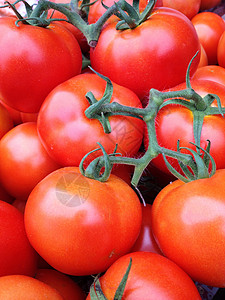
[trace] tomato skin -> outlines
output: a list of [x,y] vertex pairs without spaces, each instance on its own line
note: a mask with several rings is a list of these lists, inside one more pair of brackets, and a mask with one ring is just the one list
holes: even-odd
[[225,30],[225,23],[221,16],[217,15],[216,13],[210,12],[201,12],[192,18],[192,22],[197,32],[200,42],[205,50],[208,58],[208,65],[217,64],[217,51],[218,43],[220,39],[221,36]]
[[58,24],[52,24],[47,28],[43,28],[36,26],[27,25],[20,23],[18,28],[15,24],[15,18],[3,17],[0,20],[0,43],[2,54],[0,57],[0,98],[8,105],[20,111],[33,113],[38,112],[41,105],[48,93],[57,85],[75,75],[81,73],[82,59],[81,51],[77,41],[69,31],[64,27]]
[[79,168],[73,167],[66,167],[55,171],[47,176],[34,188],[29,197],[25,209],[25,226],[28,237],[32,245],[43,259],[58,271],[75,276],[96,274],[104,271],[119,257],[128,252],[136,240],[140,230],[142,215],[140,202],[136,194],[130,186],[116,176],[111,175],[108,181],[103,183],[85,177],[80,174]]
[[86,299],[86,295],[85,294],[75,281],[73,280],[68,276],[64,274],[53,269],[38,269],[36,273],[35,278],[47,284],[55,289],[60,293],[64,300],[73,300],[71,299],[78,300],[82,300]]
[[[117,143],[118,145],[117,151],[125,155],[132,156],[139,150],[143,137],[143,129],[144,125],[143,121],[135,118],[124,116],[113,116],[109,117],[112,131],[109,135],[105,133],[102,126],[98,120],[94,119],[88,119],[85,115],[85,110],[90,106],[88,101],[85,96],[87,92],[91,91],[98,100],[103,96],[106,85],[106,81],[95,74],[85,73],[74,77],[55,88],[48,96],[45,100],[39,112],[37,125],[39,134],[43,144],[51,157],[62,166],[78,166],[82,158],[89,152],[94,149],[98,148],[97,142],[101,143],[108,154],[113,153]],[[121,104],[136,107],[142,107],[139,98],[131,91],[123,87],[113,83],[113,94],[111,102],[115,101]],[[90,156],[90,159],[103,154],[98,152]]]
[[207,80],[214,81],[225,86],[225,68],[222,67],[217,65],[207,65],[209,66],[204,66],[200,68],[198,68],[194,75],[193,74],[192,80]]
[[6,108],[0,102],[0,139],[11,129],[12,129],[14,125],[13,120],[10,114]]
[[142,223],[141,230],[137,239],[134,245],[131,250],[131,252],[144,251],[153,252],[162,255],[162,253],[157,244],[154,238],[151,227],[151,212],[152,206],[149,204],[144,205],[146,206],[142,205]]
[[8,193],[13,196],[26,200],[29,194],[36,184],[48,174],[53,171],[59,168],[59,165],[51,159],[42,145],[39,139],[37,131],[37,126],[35,122],[28,122],[23,124],[18,125],[12,129],[1,139],[0,144],[0,181]]
[[218,170],[211,178],[195,180],[186,184],[182,183],[173,188],[172,184],[164,195],[158,195],[155,200],[152,207],[152,226],[154,235],[159,244],[161,249],[165,255],[183,269],[192,279],[204,284],[217,287],[225,287],[225,264],[224,260],[225,252],[225,234],[224,230],[225,210],[224,185],[225,175],[225,169]]
[[[197,34],[190,20],[181,13],[173,9],[167,8],[155,8],[149,19],[134,29],[120,31],[115,28],[116,22],[109,24],[102,30],[96,47],[90,50],[90,59],[92,67],[100,73],[108,77],[115,82],[132,90],[138,95],[141,100],[149,95],[149,89],[154,88],[161,90],[174,86],[184,81],[187,67],[191,59],[198,50],[200,50],[200,46]],[[200,56],[197,57],[192,66],[191,75],[195,71],[199,62]]]
[[200,6],[201,0],[190,0],[186,1],[180,0],[163,0],[163,6],[165,7],[169,7],[175,9],[176,9],[181,12],[185,15],[190,19],[194,17],[199,11],[200,10]]
[[34,278],[28,276],[18,275],[12,275],[8,276],[4,276],[0,277],[0,298],[6,300],[16,299],[31,300],[29,299],[42,300],[44,299],[49,300],[63,300],[63,297],[54,289],[48,285]]
[[218,44],[217,53],[218,64],[222,67],[225,67],[224,51],[225,43],[225,34],[224,32],[221,36]]
[[[122,257],[113,264],[100,279],[100,281],[103,292],[108,300],[113,300],[115,292],[126,271],[131,257],[132,259],[132,264],[123,296],[123,299],[130,300],[145,299],[152,300],[156,299],[163,300],[177,300],[184,299],[200,300],[201,298],[199,292],[191,279],[184,271],[171,261],[159,254],[147,252],[133,252]],[[87,300],[91,299],[89,294]]]
[[[176,150],[177,148],[177,141],[180,140],[180,147],[187,147],[195,150],[195,147],[189,143],[194,142],[193,129],[193,115],[191,111],[184,107],[177,105],[168,105],[160,110],[156,118],[156,133],[159,144],[164,147],[169,149]],[[207,145],[207,140],[211,141],[210,153],[215,160],[217,168],[221,169],[225,168],[224,158],[223,154],[225,150],[224,146],[225,144],[225,119],[220,115],[214,115],[212,116],[206,116],[202,127],[201,142],[200,144],[205,150]],[[202,96],[204,96],[208,93],[212,93],[220,96],[222,108],[225,106],[225,87],[219,83],[207,80],[191,80],[191,84],[194,90]],[[170,173],[167,168],[161,155],[153,159],[152,163],[161,170],[166,173]],[[174,159],[167,157],[168,160],[176,170],[180,170],[178,162]],[[186,84],[184,83],[168,90],[181,90],[186,88]],[[147,150],[148,140],[147,135],[145,134],[144,142]]]
[[0,255],[1,259],[0,270],[0,279],[1,276],[17,274],[32,276],[35,274],[37,267],[37,257],[36,253],[30,244],[25,231],[24,224],[23,214],[10,204],[0,200],[0,224],[1,228],[0,235]]
[[208,58],[205,50],[201,44],[201,52],[200,59],[199,63],[198,68],[200,68],[204,66],[207,66],[208,64]]

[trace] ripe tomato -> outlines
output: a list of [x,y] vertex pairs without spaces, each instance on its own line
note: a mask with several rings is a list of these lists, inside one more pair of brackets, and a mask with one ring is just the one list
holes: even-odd
[[[168,259],[156,253],[144,252],[134,252],[126,255],[117,260],[106,272],[100,279],[101,287],[105,296],[109,300],[113,300],[116,291],[124,275],[129,264],[130,258],[132,258],[132,264],[122,299],[131,300],[141,299],[156,300],[181,300],[200,300],[201,298],[199,293],[195,285],[189,276],[180,268],[174,263]],[[91,299],[89,294],[87,300]]]
[[208,63],[211,64],[217,64],[217,49],[219,40],[222,34],[225,30],[225,24],[224,20],[220,16],[215,13],[211,12],[203,12],[198,14],[192,18],[192,22],[197,32],[200,42],[205,50],[208,58]]
[[137,238],[141,227],[141,220],[142,216],[141,207],[138,197],[131,187],[126,183],[115,175],[111,175],[108,181],[103,183],[92,179],[87,178],[80,174],[79,168],[75,167],[66,167],[55,171],[47,176],[34,188],[29,197],[25,209],[25,224],[27,235],[32,245],[44,260],[57,270],[64,273],[78,276],[83,275],[90,275],[105,271],[115,260],[129,251]]
[[[101,143],[108,154],[113,153],[116,144],[118,144],[118,151],[124,155],[132,156],[139,150],[143,137],[143,121],[132,117],[124,116],[113,116],[109,117],[112,131],[109,135],[105,133],[101,124],[97,119],[88,119],[85,115],[85,111],[89,106],[89,102],[85,96],[87,92],[91,91],[98,100],[103,96],[107,82],[95,74],[85,73],[74,77],[55,88],[48,96],[45,100],[39,112],[37,125],[40,138],[50,156],[62,166],[78,166],[82,158],[91,150],[98,148],[97,142]],[[111,102],[115,101],[121,104],[136,107],[141,107],[141,103],[138,97],[131,91],[123,87],[113,83],[113,93]],[[91,157],[93,158],[100,154],[94,154]]]
[[45,28],[19,23],[19,28],[15,24],[15,18],[3,17],[0,20],[0,45],[1,49],[0,64],[0,98],[7,104],[15,109],[25,112],[37,112],[48,93],[57,85],[62,82],[81,72],[82,60],[82,54],[78,43],[74,37],[64,26],[57,24],[52,24]]
[[225,233],[224,229],[225,223],[225,204],[224,191],[225,169],[215,171],[217,172],[210,178],[196,180],[185,184],[180,181],[176,181],[167,188],[158,194],[153,203],[152,210],[152,225],[153,233],[165,256],[172,260],[186,272],[192,279],[204,284],[216,287],[225,287]]
[[0,181],[1,183],[10,195],[26,200],[29,194],[36,184],[48,174],[58,168],[60,166],[51,159],[42,145],[39,139],[37,131],[37,127],[35,122],[28,122],[23,124],[18,125],[9,131],[0,141]]
[[221,0],[201,0],[200,10],[207,10],[214,7],[218,5],[223,1]]
[[223,67],[225,67],[225,59],[224,55],[225,41],[225,33],[224,31],[220,38],[217,49],[217,54],[218,64]]
[[201,52],[200,59],[199,63],[198,68],[208,65],[208,58],[205,50],[201,44]]
[[36,273],[35,278],[41,281],[50,286],[58,291],[63,298],[65,300],[83,300],[87,299],[85,294],[75,281],[73,280],[68,276],[64,274],[53,269],[38,269]]
[[10,114],[6,108],[0,102],[0,139],[11,129],[12,129],[14,125],[13,120]]
[[28,300],[32,299],[39,300],[47,299],[45,300],[62,300],[64,299],[55,289],[44,283],[38,280],[28,276],[18,275],[13,275],[9,276],[4,276],[0,277],[0,298],[6,300],[19,299]]
[[200,6],[201,0],[190,0],[186,1],[180,0],[162,0],[163,4],[162,6],[167,7],[169,7],[177,10],[181,12],[185,15],[190,19],[194,17],[199,11],[200,10]]
[[[111,23],[104,27],[101,33],[96,47],[91,49],[90,54],[91,65],[95,70],[111,79],[113,81],[132,90],[142,99],[148,97],[150,88],[162,90],[173,86],[184,81],[187,68],[191,59],[198,50],[200,50],[200,46],[197,34],[190,20],[181,13],[173,9],[163,7],[154,9],[148,20],[131,30],[116,30],[116,22]],[[195,71],[199,63],[200,55],[198,55],[192,66],[191,74]]]
[[[0,277],[6,275],[21,274],[23,275],[34,276],[37,268],[37,257],[36,253],[30,244],[25,231],[24,224],[23,214],[10,204],[0,200],[0,228],[1,226],[0,235],[0,255],[1,259],[0,270]],[[5,299],[2,296],[1,299]]]
[[[177,148],[177,141],[180,140],[180,146],[195,149],[195,146],[191,145],[190,142],[194,143],[193,126],[193,113],[188,109],[179,105],[175,105],[171,104],[162,108],[159,112],[156,118],[156,132],[159,144],[164,147],[169,149],[176,150]],[[207,140],[211,141],[210,153],[215,160],[217,168],[220,169],[225,168],[224,154],[225,148],[225,119],[220,115],[214,115],[210,116],[206,116],[202,127],[201,140],[200,146],[206,149],[207,145]],[[194,90],[202,96],[204,96],[210,92],[219,96],[221,100],[222,107],[225,107],[225,87],[219,83],[207,80],[192,80],[191,84]],[[169,172],[164,162],[163,157],[160,155],[153,159],[152,163],[161,170],[167,173]],[[175,169],[180,170],[177,160],[168,157],[167,159]],[[185,82],[169,90],[180,90],[185,89],[186,85]],[[145,143],[146,150],[148,143],[148,139],[146,134]],[[213,105],[216,105],[215,100]]]
[[144,251],[152,252],[157,253],[162,255],[162,253],[157,244],[155,240],[152,232],[151,219],[151,212],[152,206],[149,204],[144,205],[146,206],[142,205],[142,223],[141,230],[137,239],[134,245],[131,250],[131,252]]
[[222,67],[217,65],[207,65],[209,66],[204,66],[200,68],[199,67],[191,79],[196,80],[207,80],[214,81],[221,84],[225,86],[225,68]]

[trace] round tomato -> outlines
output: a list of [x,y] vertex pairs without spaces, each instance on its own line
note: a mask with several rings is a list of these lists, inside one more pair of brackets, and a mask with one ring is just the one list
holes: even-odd
[[222,67],[217,65],[208,65],[197,69],[197,70],[194,75],[193,74],[192,80],[207,80],[214,81],[225,86],[225,68]]
[[15,109],[25,112],[37,112],[48,93],[57,85],[62,82],[81,72],[82,62],[82,57],[81,50],[78,43],[74,37],[64,26],[57,24],[52,24],[45,28],[19,23],[18,28],[15,24],[15,18],[3,17],[0,20],[0,46],[1,50],[0,63],[0,98],[7,104]]
[[9,194],[15,197],[23,198],[25,201],[29,194],[36,184],[48,174],[57,169],[59,165],[51,159],[42,145],[39,139],[37,131],[37,126],[35,122],[28,122],[16,126],[4,135],[0,142],[0,181]]
[[225,42],[225,31],[221,36],[218,44],[217,53],[218,64],[222,67],[225,67],[225,58],[224,54]]
[[86,299],[86,295],[74,280],[68,276],[64,274],[53,269],[38,269],[36,273],[35,278],[44,283],[52,287],[58,291],[63,298],[65,300],[84,300]]
[[0,298],[6,300],[19,299],[28,300],[32,299],[39,300],[47,299],[45,300],[62,300],[64,299],[55,289],[44,283],[38,280],[28,276],[18,275],[13,275],[9,276],[4,276],[0,277]]
[[29,197],[25,209],[25,225],[28,238],[35,249],[44,260],[57,270],[64,273],[78,276],[96,274],[104,271],[117,259],[129,251],[133,245],[140,231],[142,215],[140,202],[138,197],[131,187],[121,179],[112,174],[106,183],[87,178],[80,174],[79,168],[75,167],[66,167],[55,171],[47,176],[34,188]]
[[[87,92],[91,91],[97,100],[101,99],[104,93],[106,85],[106,81],[95,74],[84,73],[74,77],[55,88],[48,96],[45,100],[40,110],[38,117],[38,132],[43,144],[50,156],[62,166],[78,166],[82,158],[89,152],[94,149],[98,148],[97,142],[101,143],[108,154],[113,153],[117,143],[118,145],[117,152],[130,156],[134,155],[139,149],[143,138],[143,128],[144,124],[142,120],[126,116],[110,116],[109,120],[111,127],[111,133],[106,134],[99,120],[86,118],[85,111],[90,105],[85,96]],[[135,107],[141,107],[141,103],[138,97],[131,91],[123,87],[113,83],[113,92],[111,102],[117,102],[123,105]],[[92,158],[99,154],[99,151],[97,154],[93,153]]]
[[[156,120],[156,133],[159,145],[166,148],[171,149],[176,151],[178,139],[180,142],[180,147],[187,147],[196,150],[195,146],[189,143],[194,143],[193,124],[193,113],[185,107],[178,105],[170,104],[162,108],[157,115]],[[200,143],[201,148],[206,149],[208,139],[211,143],[210,152],[216,163],[217,168],[220,169],[225,168],[224,154],[225,148],[225,119],[219,114],[217,115],[209,115],[205,116],[202,128]],[[204,96],[210,92],[219,96],[223,108],[225,105],[225,87],[219,83],[207,80],[192,80],[191,85],[196,92],[202,96]],[[161,154],[151,161],[158,168],[167,173],[169,173],[162,156]],[[168,160],[176,170],[180,170],[177,160],[167,157]],[[185,89],[186,85],[185,82],[169,90],[173,91]],[[148,148],[148,139],[146,133],[145,138],[145,147]],[[216,101],[214,101],[213,106],[217,106]]]
[[200,10],[200,6],[201,0],[189,0],[185,1],[181,0],[162,0],[163,3],[162,3],[164,7],[169,7],[177,10],[181,12],[185,15],[190,19],[194,17],[199,11]]
[[225,204],[224,191],[225,169],[216,170],[216,174],[209,178],[201,179],[189,182],[185,184],[180,181],[176,181],[167,188],[158,194],[153,203],[152,210],[152,225],[153,233],[164,255],[173,261],[185,271],[192,279],[204,284],[216,287],[225,287],[225,233],[224,229],[225,223]]
[[[122,299],[131,300],[141,299],[156,300],[181,300],[179,299],[188,300],[200,300],[201,298],[199,293],[195,285],[189,276],[180,268],[174,263],[168,259],[156,253],[144,252],[133,252],[122,257],[113,264],[100,279],[101,287],[104,294],[108,300],[113,300],[116,291],[128,267],[130,259],[132,259],[132,263],[126,284]],[[91,299],[89,294],[87,300]]]
[[[0,228],[1,226],[0,235],[0,255],[1,259],[0,270],[0,277],[7,275],[19,274],[31,276],[34,276],[37,268],[37,255],[35,251],[30,244],[25,231],[23,214],[18,210],[10,204],[0,200]],[[5,298],[0,296],[1,300]]]
[[[200,46],[197,34],[190,20],[180,12],[176,10],[168,8],[155,8],[147,20],[134,29],[116,30],[116,22],[111,23],[104,27],[101,33],[96,47],[91,49],[90,54],[91,65],[95,70],[111,79],[113,81],[132,90],[142,99],[148,97],[151,88],[162,90],[176,85],[184,81],[188,65],[191,59],[200,48]],[[191,68],[191,75],[195,71],[199,63],[200,55],[198,55]]]
[[205,50],[208,58],[208,63],[211,64],[217,64],[217,51],[218,43],[222,34],[225,30],[225,24],[224,20],[220,16],[215,13],[211,12],[201,12],[192,18],[192,22],[197,32],[200,42]]

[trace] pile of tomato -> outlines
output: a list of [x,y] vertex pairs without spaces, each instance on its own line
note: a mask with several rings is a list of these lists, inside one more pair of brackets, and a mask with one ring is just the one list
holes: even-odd
[[[96,1],[87,7],[88,1],[50,0],[35,1],[1,2],[0,15],[0,299],[75,300],[91,299],[164,300],[205,300],[204,287],[218,290],[223,294],[225,286],[225,118],[225,0],[160,0],[120,1],[116,5],[113,0]],[[187,154],[202,151],[196,163],[195,177],[190,169],[173,157],[164,158],[163,152],[154,154],[155,148]],[[151,90],[165,93],[184,91],[188,86],[198,99],[176,97],[175,102],[168,97],[161,106],[157,104],[160,98],[152,99]],[[128,112],[142,112],[152,100],[159,108],[156,112],[154,129],[151,133],[147,116],[141,117]],[[146,166],[137,185],[133,185],[132,176],[138,172],[137,159],[144,157],[147,152],[152,158]],[[103,102],[109,105],[118,102],[121,111],[110,111],[95,112]],[[113,12],[101,23],[105,15],[113,8]],[[110,160],[114,158],[118,163],[111,167]],[[120,157],[126,157],[125,164],[119,162]],[[105,179],[106,171],[111,168],[111,174]],[[153,137],[158,142],[151,148]],[[105,160],[102,166],[99,156]],[[186,174],[189,180],[182,180]]]

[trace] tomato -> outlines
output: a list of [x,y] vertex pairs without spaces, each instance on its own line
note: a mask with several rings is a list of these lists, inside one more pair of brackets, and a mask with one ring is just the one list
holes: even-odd
[[214,81],[221,84],[225,86],[225,68],[222,67],[217,65],[209,65],[197,69],[197,70],[193,76],[192,79],[195,80],[207,80]]
[[[134,154],[139,150],[143,137],[143,121],[132,117],[124,116],[113,116],[109,117],[112,131],[109,135],[105,133],[101,124],[97,119],[88,119],[85,115],[85,110],[90,106],[88,101],[85,96],[87,92],[91,91],[98,100],[103,96],[107,82],[95,74],[85,73],[74,77],[55,88],[48,96],[45,100],[39,112],[37,125],[40,138],[50,156],[62,166],[78,166],[82,158],[91,150],[98,148],[97,142],[101,143],[108,154],[113,153],[116,144],[118,144],[117,152],[130,156]],[[131,91],[123,87],[113,83],[113,93],[111,102],[115,101],[121,104],[136,107],[141,107],[141,103],[138,97]],[[92,158],[103,153],[92,154]]]
[[81,50],[78,43],[72,34],[64,27],[58,24],[52,24],[45,28],[19,23],[19,28],[15,24],[15,18],[3,17],[0,20],[0,45],[1,49],[0,64],[0,98],[7,104],[15,109],[25,112],[38,112],[41,105],[48,93],[58,84],[81,72],[82,60]]
[[[156,253],[144,252],[135,252],[126,255],[117,260],[106,272],[100,279],[101,286],[104,294],[108,300],[114,300],[114,295],[126,271],[129,264],[130,258],[132,258],[132,263],[122,299],[131,300],[141,299],[156,300],[177,300],[184,299],[200,300],[201,298],[199,293],[194,283],[186,273],[174,263],[168,259]],[[89,294],[87,300],[91,299]]]
[[[195,150],[195,146],[191,145],[190,142],[194,143],[193,126],[193,113],[186,108],[179,105],[169,104],[171,105],[166,106],[160,110],[156,118],[156,132],[159,144],[164,147],[169,149],[176,150],[177,148],[177,141],[180,140],[180,147],[187,147]],[[200,146],[206,149],[207,143],[207,139],[211,141],[210,153],[215,160],[217,168],[220,169],[225,168],[224,154],[225,148],[225,119],[220,115],[214,115],[210,116],[205,116],[202,128],[201,139]],[[192,80],[191,84],[194,90],[202,96],[204,96],[210,92],[219,96],[223,108],[225,105],[225,87],[219,83],[207,80]],[[160,155],[152,160],[152,162],[157,168],[167,173],[169,172],[161,155]],[[176,170],[180,170],[177,160],[167,157],[168,160]],[[169,90],[180,90],[185,89],[186,85],[185,82]],[[145,143],[146,150],[148,143],[148,139],[146,134]],[[212,105],[216,105],[216,103]]]
[[[23,214],[10,204],[0,200],[0,228],[1,226],[0,235],[0,255],[1,259],[0,270],[0,277],[6,275],[20,274],[23,275],[34,276],[37,268],[37,257],[36,253],[30,244],[25,231],[24,224]],[[1,299],[5,299],[3,298],[0,296]]]
[[221,0],[201,0],[200,10],[207,10],[214,7],[218,5],[223,1]]
[[152,225],[153,233],[165,256],[172,260],[186,272],[192,279],[204,284],[216,287],[225,287],[225,234],[224,230],[225,210],[224,185],[225,175],[225,169],[215,171],[217,172],[210,178],[196,180],[185,184],[181,182],[171,184],[167,191],[162,190],[163,194],[159,193],[153,203],[152,210]]
[[225,67],[224,51],[225,43],[225,32],[223,32],[223,34],[221,36],[218,44],[217,53],[218,64],[223,67]]
[[205,66],[209,65],[208,64],[208,58],[205,50],[201,44],[201,52],[200,59],[199,63],[198,68]]
[[55,289],[44,283],[38,280],[28,276],[18,275],[13,275],[9,276],[4,276],[0,277],[0,298],[6,300],[19,299],[28,300],[32,299],[39,300],[47,299],[45,300],[62,300],[64,299]]
[[101,182],[87,178],[80,174],[79,168],[75,167],[66,167],[55,171],[48,175],[34,188],[29,197],[25,209],[25,225],[28,238],[35,249],[43,259],[58,271],[75,276],[96,274],[104,271],[117,259],[129,251],[133,245],[140,231],[142,218],[141,207],[138,197],[131,187],[126,183],[115,175],[111,175],[107,182]]
[[12,129],[14,125],[13,120],[10,114],[6,108],[0,102],[0,139],[11,129]]
[[162,0],[164,8],[165,7],[169,7],[177,10],[181,12],[185,15],[190,19],[194,17],[199,11],[200,10],[200,6],[201,0],[190,0],[186,1],[180,0]]
[[64,274],[53,269],[38,269],[36,273],[35,278],[47,284],[57,290],[63,298],[65,300],[73,300],[71,299],[78,300],[82,300],[86,299],[86,295],[85,294],[74,280],[73,280],[68,276]]
[[[173,9],[167,8],[155,8],[148,19],[132,30],[116,30],[116,21],[104,27],[101,33],[96,47],[91,49],[90,54],[90,59],[93,69],[106,76],[115,82],[132,90],[139,96],[141,100],[149,95],[149,90],[153,88],[161,90],[174,86],[184,81],[187,67],[191,59],[198,50],[200,50],[200,46],[197,34],[190,20],[181,13]],[[192,66],[191,75],[196,69],[199,62],[200,56],[198,55]]]
[[25,201],[29,194],[36,184],[48,174],[58,168],[60,166],[51,159],[42,145],[39,139],[37,131],[37,127],[35,122],[29,122],[18,125],[9,131],[0,141],[0,181],[9,194],[15,197],[23,198]]
[[[102,6],[101,0],[97,0],[94,4],[90,6],[88,16],[88,23],[91,24],[96,22],[106,11],[106,10],[103,5]],[[149,1],[150,0],[140,0],[139,4],[139,8],[141,12],[144,10]],[[107,7],[111,7],[114,3],[116,1],[112,0],[105,0],[104,3]],[[117,20],[119,19],[114,15],[107,20],[107,24],[108,23],[116,19]],[[155,6],[156,7],[162,6],[162,1],[164,0],[157,0]],[[127,2],[132,5],[133,1],[134,0],[128,0],[125,2]]]
[[157,244],[155,240],[152,232],[151,223],[151,212],[152,206],[149,204],[145,204],[147,205],[142,205],[142,223],[141,230],[137,239],[134,245],[131,250],[131,252],[142,251],[154,252],[155,253],[162,254],[162,253]]
[[208,64],[217,64],[217,49],[219,40],[222,34],[225,30],[225,24],[224,20],[220,16],[215,13],[211,12],[201,12],[192,18],[192,22],[197,32],[200,42],[205,50],[208,58]]

